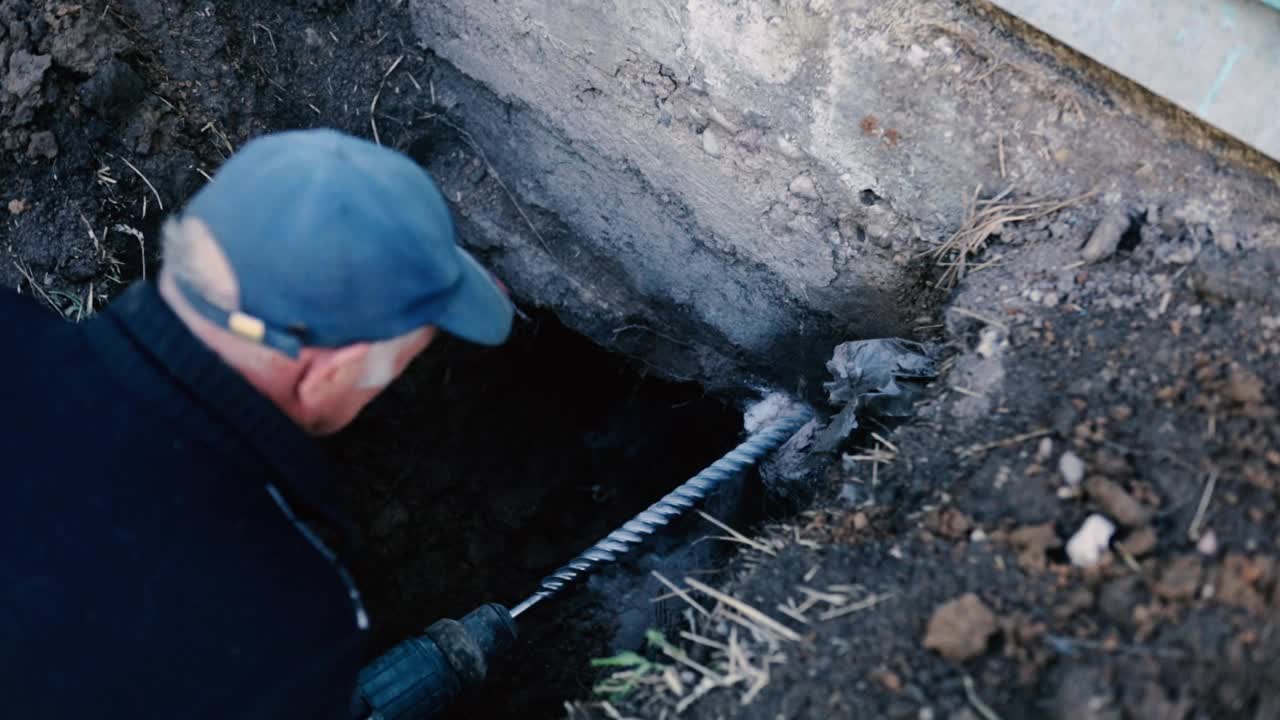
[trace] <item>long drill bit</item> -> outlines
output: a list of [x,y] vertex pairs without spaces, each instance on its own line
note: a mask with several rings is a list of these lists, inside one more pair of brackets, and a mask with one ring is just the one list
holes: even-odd
[[517,617],[542,600],[548,598],[579,578],[588,574],[601,564],[614,562],[641,543],[644,539],[682,514],[708,495],[721,483],[736,476],[780,446],[812,418],[812,413],[807,409],[790,411],[766,425],[718,460],[541,581],[539,589],[511,610],[511,617]]

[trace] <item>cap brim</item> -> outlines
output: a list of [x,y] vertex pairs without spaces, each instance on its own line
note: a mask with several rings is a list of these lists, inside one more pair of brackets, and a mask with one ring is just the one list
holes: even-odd
[[461,261],[462,277],[457,290],[435,322],[442,329],[459,338],[485,346],[501,345],[510,335],[515,307],[490,274],[465,250],[457,248]]

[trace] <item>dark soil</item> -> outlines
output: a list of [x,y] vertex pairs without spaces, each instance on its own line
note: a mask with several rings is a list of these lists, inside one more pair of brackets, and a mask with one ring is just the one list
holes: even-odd
[[[987,705],[1002,717],[1115,718],[1280,717],[1280,695],[1271,679],[1280,657],[1277,504],[1280,470],[1280,298],[1276,250],[1250,244],[1248,227],[1214,235],[1173,208],[1134,202],[1134,224],[1117,254],[1093,266],[1078,265],[1078,250],[1103,212],[1092,205],[1003,233],[1005,264],[976,273],[950,299],[942,335],[952,358],[917,420],[886,437],[897,450],[891,463],[857,459],[882,443],[867,437],[823,473],[828,502],[765,532],[773,556],[751,550],[723,568],[715,584],[802,634],[801,642],[769,641],[719,619],[680,626],[749,649],[764,682],[711,690],[684,710],[685,717],[982,717]],[[364,2],[224,3],[136,0],[74,4],[0,0],[0,282],[41,299],[72,320],[83,318],[158,264],[155,228],[236,148],[263,131],[326,124],[408,150],[435,172],[466,228],[472,202],[503,202],[475,151],[456,131],[468,102],[466,80],[415,45],[401,4]],[[334,448],[368,541],[356,568],[374,609],[378,647],[485,600],[515,602],[553,568],[731,442],[735,430],[692,389],[654,385],[543,321],[521,327],[515,344],[498,351],[440,347]],[[555,715],[563,698],[589,698],[595,676],[586,659],[615,651],[616,626],[599,585],[533,614],[504,680],[469,700],[458,715]],[[657,653],[675,679],[659,671],[614,703],[634,716],[668,716],[700,679],[689,666]],[[1098,567],[1072,566],[1062,546],[1095,511],[1123,523]],[[824,621],[830,602],[813,605],[806,626],[776,610],[779,603],[805,600],[804,587],[868,606]],[[968,592],[986,609],[949,626],[950,602]],[[1067,490],[1059,465],[1068,450],[1084,464],[1083,486]],[[692,657],[719,672],[720,652],[706,648]],[[607,717],[609,709],[588,703],[575,712]],[[650,446],[626,456],[638,437]]]

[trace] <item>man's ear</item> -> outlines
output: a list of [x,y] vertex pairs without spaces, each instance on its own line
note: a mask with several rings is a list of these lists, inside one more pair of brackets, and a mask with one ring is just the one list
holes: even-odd
[[318,351],[316,356],[308,366],[299,382],[297,391],[302,407],[307,408],[321,407],[333,400],[336,395],[348,392],[357,386],[364,371],[367,358],[371,348],[370,343],[358,343],[333,350]]

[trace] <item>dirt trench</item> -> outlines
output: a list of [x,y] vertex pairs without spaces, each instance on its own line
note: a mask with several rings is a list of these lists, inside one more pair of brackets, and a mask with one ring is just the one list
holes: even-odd
[[[981,190],[936,203],[967,206],[925,233],[897,224],[883,238],[847,222],[844,231],[899,260],[898,315],[882,327],[940,344],[945,370],[906,427],[856,437],[837,453],[813,457],[803,481],[818,493],[814,505],[784,516],[748,493],[716,508],[758,537],[759,546],[728,559],[708,552],[671,561],[791,629],[792,641],[666,602],[668,639],[723,682],[704,688],[702,672],[641,641],[655,588],[634,582],[674,549],[662,546],[627,573],[585,586],[524,628],[524,641],[497,683],[465,701],[455,716],[539,716],[579,716],[991,718],[1045,714],[1059,718],[1276,717],[1280,701],[1269,679],[1280,652],[1277,507],[1280,328],[1280,201],[1274,172],[1220,139],[1185,132],[1130,97],[1135,90],[1091,71],[980,4],[944,3],[929,40],[987,124],[1016,113],[1062,145],[993,130],[984,180],[1018,172],[1032,190]],[[551,569],[730,445],[739,436],[741,400],[768,378],[821,403],[822,360],[849,328],[791,304],[796,330],[764,352],[716,332],[679,302],[647,293],[617,258],[591,254],[569,274],[560,263],[581,245],[570,208],[558,207],[519,174],[543,148],[591,154],[553,134],[536,107],[493,93],[419,44],[404,2],[216,3],[129,0],[75,4],[0,0],[1,281],[77,322],[158,266],[156,227],[249,137],[282,128],[330,125],[404,149],[434,173],[451,201],[464,240],[502,270],[531,314],[506,349],[442,346],[332,448],[366,539],[356,572],[370,599],[379,649],[439,617],[457,614],[482,601],[515,602]],[[1065,545],[1093,513],[1118,526],[1093,567],[1074,564]],[[587,663],[631,645],[645,651],[649,664],[621,687]],[[813,204],[804,185],[767,220],[805,234]],[[706,274],[708,290],[765,276],[742,257],[732,277]],[[883,120],[851,115],[857,131],[890,151]],[[912,202],[887,192],[857,205],[911,213]],[[695,523],[670,537],[674,547],[711,532]],[[1088,173],[1101,174],[1107,191],[1086,196]],[[974,234],[976,217],[999,220],[996,233]],[[615,289],[594,307],[583,287]],[[786,298],[779,285],[762,284],[764,298]],[[680,629],[713,645],[677,641]]]

